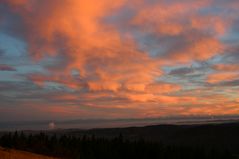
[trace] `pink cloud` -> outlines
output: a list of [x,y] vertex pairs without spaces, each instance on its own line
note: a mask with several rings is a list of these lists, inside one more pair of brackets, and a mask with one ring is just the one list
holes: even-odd
[[[131,25],[139,29],[141,32],[150,34],[152,33],[156,35],[165,39],[174,37],[174,41],[164,42],[165,46],[161,46],[164,51],[166,46],[167,48],[162,57],[161,53],[159,56],[159,60],[164,64],[168,64],[172,65],[176,63],[189,63],[194,60],[198,60],[202,61],[207,60],[214,56],[224,52],[226,46],[222,43],[218,37],[223,36],[232,24],[230,19],[225,20],[223,17],[213,15],[213,14],[204,15],[200,13],[201,9],[214,5],[213,1],[207,0],[202,1],[171,2],[156,2],[152,4],[144,4],[141,9],[137,13],[135,17],[131,20]],[[157,43],[162,43],[162,40]]]
[[[47,108],[41,108],[42,112],[58,113],[62,115],[92,114],[100,115],[104,110],[115,109],[120,110],[127,115],[136,114],[140,116],[149,115],[194,114],[223,114],[223,107],[220,103],[226,102],[228,106],[224,109],[231,113],[237,112],[236,104],[225,97],[217,96],[213,90],[206,91],[199,88],[195,92],[186,94],[184,87],[188,87],[187,83],[183,86],[179,81],[167,82],[168,78],[163,70],[165,66],[176,66],[180,64],[189,64],[195,61],[206,61],[215,56],[223,54],[228,47],[220,38],[225,35],[232,25],[232,19],[212,14],[202,14],[201,10],[214,6],[215,2],[210,0],[192,1],[187,0],[179,1],[157,1],[151,2],[147,1],[107,0],[50,0],[1,0],[0,3],[4,3],[11,14],[16,15],[20,19],[17,27],[21,32],[15,30],[11,31],[26,43],[27,50],[30,56],[35,62],[44,60],[48,58],[61,58],[61,63],[50,67],[46,66],[47,71],[43,74],[34,73],[27,75],[29,80],[42,87],[47,87],[46,83],[53,82],[69,87],[72,93],[49,94],[43,96],[47,104]],[[232,64],[218,64],[212,67],[218,72],[208,75],[206,82],[213,84],[238,79],[239,66]],[[138,36],[152,37],[157,49],[151,52],[151,41],[146,38],[141,41],[137,40]],[[121,15],[125,6],[133,14],[126,18]],[[116,23],[113,15],[119,15],[126,19]],[[0,70],[15,70],[9,66],[0,65]],[[114,110],[109,112],[110,116],[121,116]],[[146,41],[150,49],[145,49],[141,45]],[[98,113],[88,113],[95,109],[103,111]],[[53,101],[60,101],[59,105],[52,104]],[[39,103],[32,103],[28,105],[35,105],[40,108]],[[159,82],[163,76],[166,82]],[[73,75],[72,71],[77,72]]]

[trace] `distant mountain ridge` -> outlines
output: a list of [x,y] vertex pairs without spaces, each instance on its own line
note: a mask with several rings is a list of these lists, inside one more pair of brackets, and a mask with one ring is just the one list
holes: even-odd
[[34,121],[0,121],[0,131],[4,131],[27,130],[45,130],[52,129],[52,123],[54,126],[54,128],[65,129],[75,128],[80,129],[104,128],[125,127],[138,126],[157,125],[162,124],[185,125],[199,124],[218,123],[224,123],[239,122],[239,116],[234,115],[236,116],[196,116],[172,117],[150,118],[141,118],[137,119],[132,118],[126,119],[84,119],[66,120],[62,120],[60,121],[56,120]]

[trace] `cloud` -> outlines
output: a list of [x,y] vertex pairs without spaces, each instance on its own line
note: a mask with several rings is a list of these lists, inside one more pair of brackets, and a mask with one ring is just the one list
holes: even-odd
[[[218,38],[225,35],[232,24],[232,20],[231,17],[225,20],[224,15],[218,16],[210,12],[210,8],[217,4],[213,1],[207,0],[202,1],[168,1],[170,2],[160,1],[152,3],[144,3],[141,9],[137,10],[136,15],[132,20],[130,26],[133,30],[137,29],[141,38],[148,38],[149,43],[143,47],[147,50],[152,50],[152,46],[154,48],[153,52],[158,56],[158,60],[164,65],[174,65],[182,63],[190,63],[194,61],[205,61],[211,58],[224,53],[227,46]],[[202,14],[204,9],[209,9],[209,14]]]
[[43,87],[46,82],[53,82],[61,84],[73,89],[80,88],[83,84],[84,83],[76,82],[79,80],[75,79],[69,75],[69,77],[67,77],[67,76],[63,74],[63,75],[54,76],[42,74],[32,73],[34,74],[29,74],[27,75],[27,79],[31,81],[36,84],[36,85],[41,86]]
[[67,102],[65,101],[69,102],[73,102],[78,100],[79,98],[79,96],[75,94],[69,93],[63,93],[59,94],[52,94],[50,98],[51,99],[56,101]]
[[230,80],[226,80],[216,84],[216,86],[220,87],[221,86],[234,87],[239,86],[239,79],[238,78],[236,79]]
[[207,82],[211,83],[212,84],[223,82],[227,81],[231,81],[235,80],[239,78],[239,74],[237,73],[224,72],[222,73],[218,73],[210,74],[207,78]]
[[[225,101],[228,105],[227,112],[235,112],[234,103],[230,103],[227,98],[218,97],[212,100],[212,96],[217,94],[213,90],[202,91],[204,89],[212,89],[209,85],[217,88],[221,85],[236,86],[238,81],[238,49],[236,40],[230,37],[230,31],[234,33],[236,29],[238,18],[235,7],[239,2],[222,0],[218,1],[212,0],[203,0],[199,1],[187,0],[154,1],[104,0],[99,1],[93,0],[40,0],[0,0],[2,11],[0,27],[5,29],[0,31],[23,42],[30,62],[41,66],[41,71],[28,72],[26,66],[19,68],[22,78],[28,84],[11,84],[7,86],[0,85],[2,97],[16,103],[20,101],[23,107],[29,107],[48,114],[58,113],[65,117],[64,113],[78,117],[78,114],[85,116],[103,116],[108,115],[112,117],[128,116],[161,115],[200,113],[210,113],[214,111],[222,114],[222,107],[217,101]],[[16,71],[16,65],[13,61],[10,65],[0,65],[0,71]],[[193,64],[198,65],[198,61],[209,64],[202,69],[184,67]],[[175,68],[167,74],[163,71],[170,67]],[[186,75],[183,82],[175,76]],[[193,91],[194,88],[200,91],[201,95]],[[194,75],[195,71],[201,72],[199,76]],[[193,92],[186,95],[186,91]],[[228,106],[232,104],[232,111]],[[22,92],[22,88],[28,88]],[[227,91],[223,89],[222,94]],[[213,104],[218,106],[213,108]]]
[[[142,51],[139,50],[133,40],[127,38],[121,41],[121,35],[109,25],[103,22],[103,18],[121,6],[125,2],[122,0],[118,0],[113,3],[108,0],[103,0],[96,7],[94,0],[86,1],[88,2],[75,0],[71,1],[61,1],[56,3],[43,0],[44,1],[22,1],[18,3],[12,2],[13,1],[6,2],[14,14],[20,15],[23,23],[18,25],[25,30],[21,36],[28,44],[28,51],[33,57],[39,60],[44,57],[61,55],[61,53],[67,62],[62,63],[64,70],[55,70],[52,74],[52,79],[57,79],[69,77],[72,69],[79,71],[79,75],[90,87],[90,89],[104,89],[113,83],[116,85],[121,85],[121,83],[130,82],[149,83],[153,81],[155,76],[159,76],[161,72],[159,68],[157,68],[157,62]],[[41,11],[44,7],[44,13]],[[102,82],[101,86],[97,85]],[[103,81],[107,81],[103,85]],[[59,83],[61,80],[57,80]],[[93,82],[96,84],[93,86]]]
[[233,86],[237,85],[237,82],[239,78],[239,65],[235,64],[217,64],[212,66],[212,68],[218,72],[216,72],[211,74],[207,76],[207,81],[212,84],[216,84],[222,86]]
[[239,103],[239,99],[234,100],[238,103]]
[[178,35],[186,31],[186,32],[193,29],[196,30],[204,30],[206,31],[212,29],[214,33],[221,32],[225,29],[225,24],[223,20],[216,16],[205,15],[200,15],[199,11],[203,8],[210,7],[212,1],[206,0],[202,1],[174,1],[168,2],[164,1],[160,1],[153,3],[149,3],[145,2],[141,7],[132,22],[132,24],[140,27],[141,28],[145,29],[145,31],[154,32],[158,34],[168,35],[173,36]]
[[[70,76],[71,69],[76,69],[81,77],[90,87],[90,89],[108,89],[118,90],[121,85],[131,85],[135,84],[140,85],[141,89],[147,85],[154,82],[154,79],[162,74],[159,63],[161,59],[164,63],[183,62],[190,62],[193,60],[206,60],[213,56],[218,54],[223,48],[223,44],[214,36],[227,28],[220,17],[201,15],[199,12],[202,7],[210,6],[210,2],[205,0],[200,2],[176,2],[172,3],[160,2],[153,4],[144,2],[140,3],[138,7],[134,6],[135,16],[128,25],[138,26],[142,28],[155,27],[151,30],[157,32],[159,36],[165,35],[169,36],[175,36],[174,40],[168,41],[169,45],[160,60],[150,57],[148,53],[140,50],[138,44],[132,36],[125,35],[115,29],[111,23],[108,23],[103,19],[109,16],[111,12],[116,13],[118,9],[129,3],[123,0],[118,0],[113,3],[108,0],[103,0],[97,6],[93,5],[96,1],[92,0],[87,2],[74,0],[70,1],[61,1],[56,3],[47,1],[32,1],[23,0],[19,1],[5,1],[9,9],[12,13],[21,17],[22,23],[18,26],[24,30],[20,35],[28,44],[28,52],[35,58],[40,59],[49,56],[63,55],[66,61],[63,65],[65,76]],[[60,78],[64,75],[54,72],[53,71],[52,76],[59,76],[51,78]],[[186,14],[188,17],[188,24],[183,20]],[[146,20],[149,22],[147,26],[144,26]],[[114,88],[109,88],[112,83]],[[40,12],[44,7],[44,13]],[[190,12],[195,14],[190,16]],[[154,29],[159,28],[159,30]]]
[[225,72],[230,71],[239,72],[239,65],[235,64],[217,64],[213,66],[214,69],[218,71],[227,71]]
[[[209,7],[214,4],[207,0],[197,2],[199,1],[170,2],[165,2],[161,1],[157,3],[143,5],[141,9],[136,15],[132,22],[132,24],[147,32],[153,32],[160,36],[174,36],[174,37],[183,35],[189,38],[192,33],[194,37],[196,32],[196,36],[202,36],[209,35],[212,39],[215,35],[224,33],[224,30],[226,30],[229,24],[225,23],[225,20],[218,16],[214,16],[210,14],[206,15],[200,13],[201,9]],[[197,42],[197,40],[194,41]]]
[[0,71],[15,71],[17,70],[13,67],[8,65],[2,64],[0,64]]
[[[184,38],[187,41],[182,41],[175,45],[176,50],[172,50],[165,56],[167,56],[175,61],[182,62],[182,63],[189,62],[193,60],[205,61],[214,56],[222,52],[223,48],[223,44],[215,38],[201,35],[193,34],[192,32],[192,34]],[[177,46],[178,44],[178,48]]]
[[164,104],[170,105],[174,105],[178,103],[184,104],[189,103],[193,103],[198,99],[195,97],[184,97],[172,96],[162,95],[148,94],[150,93],[144,94],[131,94],[133,93],[126,95],[127,98],[132,101],[137,102],[154,102]]
[[158,94],[169,93],[179,91],[181,88],[181,86],[176,84],[168,83],[163,83],[157,82],[159,83],[155,83],[148,85],[147,86],[145,91],[148,92]]
[[97,83],[95,82],[88,82],[88,84],[89,90],[94,91],[100,91],[104,90],[115,91],[119,90],[121,86],[120,84],[116,82],[106,81],[98,81]]
[[182,68],[178,68],[173,70],[169,72],[169,75],[183,75],[190,74],[194,72],[194,69],[193,68],[183,67]]

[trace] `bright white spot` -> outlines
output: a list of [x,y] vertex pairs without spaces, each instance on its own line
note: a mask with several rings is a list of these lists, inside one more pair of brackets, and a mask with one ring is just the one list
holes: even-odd
[[48,125],[49,129],[55,129],[56,126],[54,122],[50,122]]

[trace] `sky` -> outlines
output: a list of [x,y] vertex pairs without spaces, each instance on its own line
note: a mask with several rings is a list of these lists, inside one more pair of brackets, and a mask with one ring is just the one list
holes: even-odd
[[69,119],[126,118],[151,118],[177,116],[239,115],[239,0],[233,0],[99,0],[0,0],[0,121],[20,120]]

